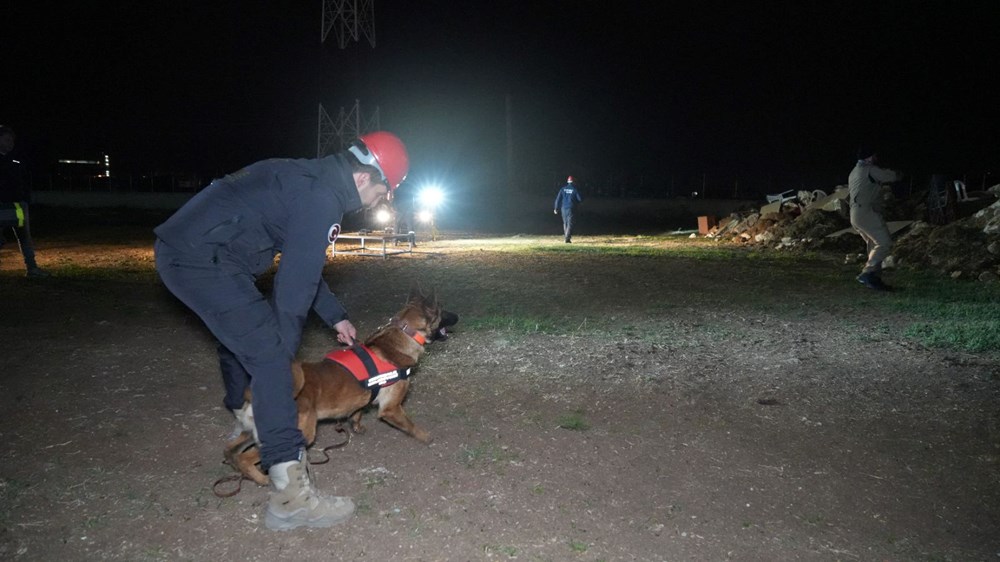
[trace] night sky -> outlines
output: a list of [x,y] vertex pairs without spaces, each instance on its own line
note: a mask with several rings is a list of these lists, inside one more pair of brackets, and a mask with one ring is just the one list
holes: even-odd
[[325,45],[320,43],[321,1],[82,2],[74,3],[16,0],[3,3],[0,42],[7,82],[0,94],[0,122],[17,129],[21,154],[38,170],[59,158],[94,158],[109,153],[117,172],[222,174],[264,157],[315,157],[318,103],[333,113],[359,99],[363,109],[379,106],[382,127],[398,133],[411,148],[414,178],[437,177],[460,184],[488,186],[506,183],[505,97],[510,96],[516,178],[526,187],[548,189],[571,172],[593,187],[616,176],[655,194],[706,176],[723,185],[738,179],[748,189],[823,188],[846,181],[859,142],[877,146],[886,162],[915,176],[936,172],[973,176],[974,183],[1000,162],[996,87],[999,18],[982,3],[871,2],[869,6],[838,2],[700,3],[546,1],[375,1],[376,48],[363,39],[341,51],[332,32]]

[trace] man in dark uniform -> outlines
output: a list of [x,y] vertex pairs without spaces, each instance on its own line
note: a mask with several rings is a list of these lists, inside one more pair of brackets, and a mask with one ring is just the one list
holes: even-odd
[[[49,273],[38,267],[30,231],[30,223],[29,204],[31,197],[30,191],[24,179],[21,162],[13,158],[12,152],[15,145],[16,135],[12,129],[0,124],[0,204],[6,209],[14,209],[12,213],[16,218],[12,228],[19,245],[26,267],[27,277],[32,278],[48,277]],[[4,232],[0,232],[0,249],[4,244]]]
[[582,201],[579,191],[575,186],[573,176],[568,176],[567,180],[567,184],[560,188],[554,203],[554,214],[558,214],[561,210],[564,229],[564,241],[571,244],[572,230],[574,222],[574,206]]
[[[306,466],[304,437],[298,428],[291,367],[310,308],[336,332],[339,342],[352,345],[357,333],[344,308],[322,277],[327,248],[339,233],[343,214],[376,206],[404,180],[409,164],[405,145],[389,132],[374,132],[362,136],[348,151],[318,159],[274,159],[261,161],[211,183],[156,229],[156,266],[163,282],[177,297],[198,314],[216,338],[226,392],[225,403],[248,430],[253,429],[260,445],[262,467],[269,475],[272,484],[264,522],[269,529],[286,530],[302,526],[327,527],[347,520],[355,509],[350,498],[325,496],[313,489]],[[255,287],[255,279],[271,267],[277,253],[281,255],[271,294],[266,297]],[[244,389],[252,388],[252,405],[243,411]]]

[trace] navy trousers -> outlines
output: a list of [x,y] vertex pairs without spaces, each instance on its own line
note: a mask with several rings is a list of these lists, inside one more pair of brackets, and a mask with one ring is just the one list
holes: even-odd
[[[30,220],[29,205],[25,202],[20,203],[24,218],[23,227],[13,226],[10,227],[19,245],[27,270],[30,271],[37,268],[36,258],[30,231]],[[0,249],[5,244],[4,233],[0,232]]]
[[564,229],[564,235],[565,241],[570,241],[572,236],[573,220],[573,207],[562,207],[561,212]]
[[198,315],[218,341],[219,360],[226,392],[225,405],[232,410],[243,406],[243,391],[250,384],[255,422],[260,440],[261,464],[265,471],[274,464],[298,459],[299,450],[307,446],[297,423],[297,409],[293,394],[293,381],[290,367],[295,353],[286,349],[281,339],[277,317],[272,305],[256,287],[253,275],[234,264],[213,257],[181,253],[157,239],[155,245],[156,267],[162,281],[172,293]]

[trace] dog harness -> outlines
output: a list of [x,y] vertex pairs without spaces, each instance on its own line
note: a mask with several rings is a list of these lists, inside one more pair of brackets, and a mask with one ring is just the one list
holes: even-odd
[[400,380],[405,380],[410,376],[411,368],[401,369],[389,362],[381,359],[366,346],[362,345],[356,345],[352,348],[332,351],[326,355],[325,359],[333,361],[339,364],[349,371],[363,388],[367,388],[371,393],[370,403],[374,401],[382,387],[391,385]]

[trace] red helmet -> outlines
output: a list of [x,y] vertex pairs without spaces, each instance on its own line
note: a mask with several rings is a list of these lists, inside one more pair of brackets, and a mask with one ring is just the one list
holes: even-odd
[[568,176],[567,181],[569,183],[573,183],[574,179],[572,175]]
[[409,168],[409,160],[406,147],[398,137],[391,133],[383,131],[376,131],[362,135],[348,150],[357,157],[362,164],[370,165],[380,170],[391,191],[396,189],[405,178]]

